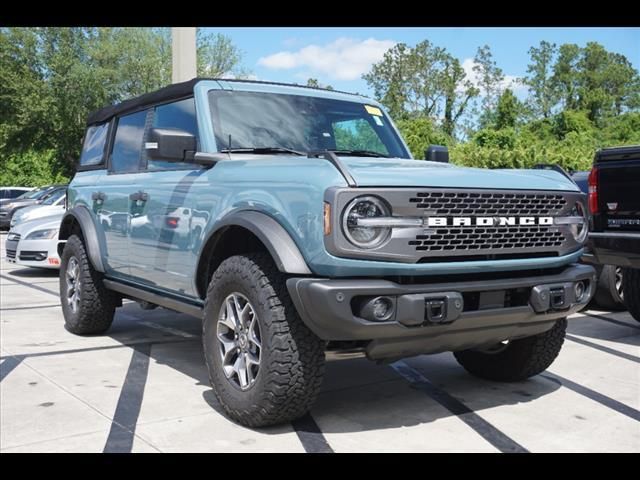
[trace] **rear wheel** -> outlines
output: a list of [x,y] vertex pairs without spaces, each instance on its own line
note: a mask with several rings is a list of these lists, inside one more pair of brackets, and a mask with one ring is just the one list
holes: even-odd
[[608,310],[617,311],[625,309],[624,299],[623,276],[623,268],[612,265],[604,265],[602,270],[598,278],[598,283],[596,292],[594,296],[594,303],[601,308]]
[[208,289],[203,318],[203,344],[210,380],[214,393],[228,416],[242,425],[256,427],[288,422],[305,414],[314,402],[322,381],[324,366],[324,342],[312,333],[300,319],[286,289],[284,275],[279,272],[267,254],[254,253],[229,258],[222,263],[213,275]]
[[114,293],[105,288],[102,282],[102,274],[94,269],[89,260],[82,240],[77,235],[73,235],[67,240],[62,254],[59,279],[60,283],[60,295],[65,324],[65,328],[72,333],[81,335],[100,334],[108,330],[113,320],[117,303],[117,299]]
[[547,369],[553,362],[559,353],[564,342],[567,320],[562,318],[549,330],[540,334],[516,340],[502,342],[489,348],[481,350],[466,350],[453,353],[456,359],[469,373],[485,379],[509,382],[523,380],[540,373]]
[[623,287],[625,294],[625,303],[632,317],[636,320],[640,322],[640,269],[624,268],[623,271]]

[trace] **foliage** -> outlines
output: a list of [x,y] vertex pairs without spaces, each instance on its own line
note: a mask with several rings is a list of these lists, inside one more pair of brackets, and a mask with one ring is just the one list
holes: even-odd
[[2,167],[0,170],[0,185],[30,186],[34,187],[48,184],[68,182],[69,178],[61,174],[57,161],[57,156],[55,150],[43,150],[39,151],[30,150],[20,153],[14,153],[7,156],[2,159]]
[[[168,85],[171,80],[171,37],[169,28],[117,28],[113,27],[79,28],[46,27],[42,28],[0,28],[0,158],[3,183],[11,166],[10,159],[38,160],[36,170],[25,167],[39,181],[45,178],[42,167],[45,163],[52,168],[46,184],[60,176],[70,176],[79,153],[87,116],[91,111]],[[240,67],[241,53],[226,36],[198,34],[197,38],[199,74],[212,76],[247,75]]]

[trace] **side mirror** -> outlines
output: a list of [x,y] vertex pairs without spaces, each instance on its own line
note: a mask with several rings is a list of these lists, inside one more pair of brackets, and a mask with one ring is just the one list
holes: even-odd
[[449,155],[447,146],[435,145],[430,145],[425,151],[425,160],[444,163],[449,163]]
[[152,128],[149,132],[148,138],[145,144],[145,148],[149,156],[153,159],[160,159],[173,162],[183,162],[192,155],[197,149],[197,142],[195,136],[183,130],[167,128]]

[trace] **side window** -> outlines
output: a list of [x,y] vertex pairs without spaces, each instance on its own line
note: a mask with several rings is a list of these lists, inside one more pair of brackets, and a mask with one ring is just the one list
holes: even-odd
[[80,158],[80,167],[94,166],[102,164],[104,160],[104,151],[109,127],[109,123],[104,123],[106,124],[90,126],[87,130],[84,141]]
[[118,119],[116,132],[111,157],[111,171],[114,173],[125,173],[138,171],[141,157],[141,153],[147,115],[147,111],[142,111],[132,114],[123,116]]
[[[157,106],[154,110],[153,127],[162,128],[170,128],[183,130],[194,135],[199,145],[199,137],[194,98],[188,98],[175,102]],[[194,168],[194,165],[190,163],[182,163],[170,162],[162,160],[154,160],[148,157],[148,170],[157,170],[183,168]]]
[[334,134],[337,150],[368,150],[387,155],[388,151],[384,144],[371,124],[363,118],[357,118],[333,123]]

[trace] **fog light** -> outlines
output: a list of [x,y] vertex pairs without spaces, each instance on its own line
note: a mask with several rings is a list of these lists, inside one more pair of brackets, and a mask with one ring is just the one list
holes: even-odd
[[584,298],[586,290],[585,283],[582,281],[580,281],[575,284],[574,288],[575,298],[577,302],[581,302]]
[[360,317],[364,318],[371,321],[376,321],[380,322],[390,320],[394,313],[395,307],[393,299],[389,297],[382,297],[375,297],[365,302],[360,311]]

